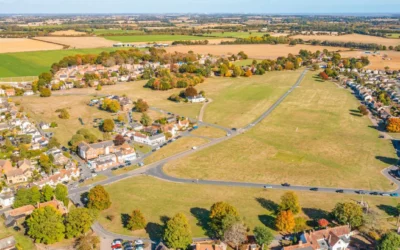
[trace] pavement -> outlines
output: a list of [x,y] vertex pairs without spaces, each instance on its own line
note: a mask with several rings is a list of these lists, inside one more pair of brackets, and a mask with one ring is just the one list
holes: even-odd
[[[382,174],[392,182],[393,188],[393,192],[386,192],[370,190],[351,189],[326,187],[302,186],[296,185],[284,186],[281,184],[256,183],[210,180],[188,179],[169,176],[163,170],[163,166],[168,162],[176,160],[217,144],[230,139],[240,134],[245,132],[253,127],[269,116],[284,100],[294,90],[298,87],[304,78],[308,70],[306,68],[302,73],[294,85],[286,92],[268,109],[264,112],[255,120],[243,128],[233,129],[226,128],[221,126],[200,121],[198,122],[199,126],[212,126],[223,130],[230,134],[230,136],[214,139],[205,144],[198,146],[196,150],[187,150],[153,163],[117,176],[111,176],[107,179],[98,182],[89,186],[81,187],[73,187],[69,189],[69,196],[74,203],[83,206],[80,198],[83,193],[88,192],[93,185],[108,185],[127,178],[144,175],[152,176],[167,181],[197,185],[206,185],[225,186],[272,189],[289,190],[299,191],[320,192],[333,193],[338,192],[346,194],[362,193],[369,194],[373,192],[377,194],[383,194],[387,196],[394,192],[400,194],[400,181],[393,177],[390,172],[397,168],[393,166],[383,170]],[[109,241],[116,238],[120,238],[126,240],[142,239],[138,237],[116,234],[103,229],[100,224],[96,222],[92,227],[95,232],[101,236],[102,241]],[[151,107],[152,110],[168,114],[169,112],[156,108]],[[151,152],[136,160],[137,162],[142,161],[146,157],[151,154]],[[185,131],[181,136],[190,136],[189,131]],[[193,239],[196,240],[204,240],[204,238]],[[110,249],[108,244],[108,247],[103,249]],[[280,238],[275,239],[279,240]]]

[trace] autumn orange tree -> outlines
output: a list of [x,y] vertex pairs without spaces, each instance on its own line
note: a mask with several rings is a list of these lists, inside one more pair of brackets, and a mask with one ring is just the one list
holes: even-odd
[[248,69],[245,73],[246,78],[247,77],[251,77],[252,75],[252,73],[250,69]]
[[286,210],[288,211],[280,211],[276,219],[276,227],[279,231],[286,232],[292,232],[295,226],[295,220],[293,214],[290,210]]
[[389,118],[387,123],[386,130],[389,132],[400,132],[400,118]]
[[329,223],[326,219],[319,219],[318,222],[319,227],[325,228],[326,227],[330,224]]
[[328,80],[329,78],[329,76],[324,72],[322,72],[319,74],[322,79],[324,80]]

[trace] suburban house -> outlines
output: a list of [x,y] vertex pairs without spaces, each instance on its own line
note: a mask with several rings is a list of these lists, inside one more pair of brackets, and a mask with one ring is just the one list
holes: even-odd
[[59,148],[53,147],[55,148],[49,149],[46,153],[48,156],[52,155],[54,159],[53,162],[54,164],[59,166],[63,166],[69,162],[69,158],[65,156]]
[[3,172],[6,178],[8,184],[14,184],[18,183],[27,182],[32,175],[35,168],[32,164],[30,160],[25,160],[18,161],[17,167],[11,167],[11,168],[7,165],[4,169],[3,167]]
[[133,140],[136,142],[153,146],[161,144],[166,142],[166,138],[164,134],[158,134],[150,136],[139,132],[136,132],[133,136]]
[[343,225],[345,226],[340,226],[332,228],[328,228],[316,231],[313,230],[309,232],[304,232],[300,237],[299,244],[285,247],[283,247],[283,250],[342,250],[346,250],[350,242],[350,237],[352,234],[350,227],[347,225]]
[[80,170],[77,168],[71,168],[67,169],[62,169],[50,176],[39,181],[33,183],[33,185],[35,185],[41,188],[46,185],[50,185],[50,186],[54,187],[58,184],[66,183],[74,179],[75,179],[79,178],[80,174]]
[[187,98],[188,102],[194,103],[198,103],[203,102],[206,100],[202,95],[198,95],[196,96],[192,96],[194,97],[188,96]]
[[89,144],[85,142],[81,142],[78,146],[78,154],[82,159],[86,160],[90,160],[96,158],[100,155],[106,155],[114,152],[114,144],[112,140],[108,140],[108,141],[99,142],[97,143]]
[[195,250],[225,250],[227,249],[227,245],[225,243],[221,242],[219,244],[205,243],[197,243],[194,245],[192,245],[192,249]]

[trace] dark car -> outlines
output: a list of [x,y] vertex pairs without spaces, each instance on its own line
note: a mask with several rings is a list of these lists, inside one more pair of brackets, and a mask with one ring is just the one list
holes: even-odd
[[340,189],[341,190],[336,190],[337,193],[344,193],[344,190]]
[[84,181],[84,179],[80,179],[79,182],[79,183],[83,183]]
[[118,169],[117,167],[114,167],[110,170],[114,171]]
[[233,128],[230,130],[234,131],[237,131],[237,128]]
[[282,183],[281,185],[285,187],[290,187],[290,184],[288,183]]
[[124,168],[124,165],[120,165],[120,166],[117,167],[119,168]]
[[318,188],[314,187],[315,188],[310,188],[310,191],[318,191]]
[[361,190],[357,191],[355,191],[356,193],[361,194],[365,194],[365,192]]
[[370,195],[378,195],[378,192],[371,192]]

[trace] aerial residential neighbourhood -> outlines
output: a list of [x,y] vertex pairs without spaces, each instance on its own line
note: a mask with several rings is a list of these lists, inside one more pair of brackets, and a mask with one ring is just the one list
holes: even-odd
[[208,250],[393,250],[400,249],[400,1],[286,1],[167,1],[151,0],[142,2],[117,0],[110,2],[44,0],[32,1],[6,0],[0,4],[0,249],[99,250],[156,250],[183,249]]

